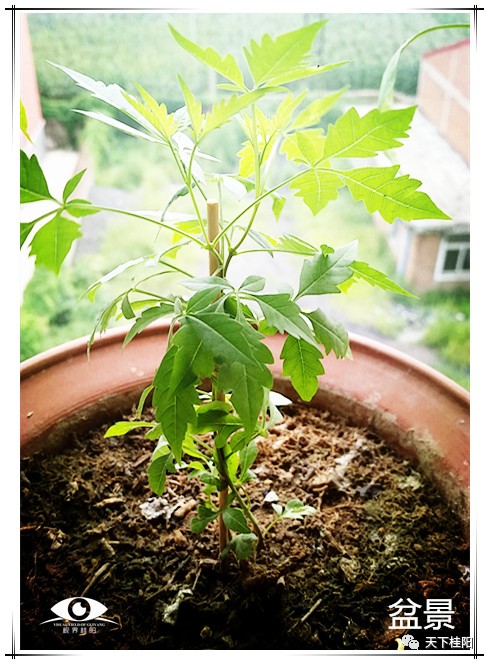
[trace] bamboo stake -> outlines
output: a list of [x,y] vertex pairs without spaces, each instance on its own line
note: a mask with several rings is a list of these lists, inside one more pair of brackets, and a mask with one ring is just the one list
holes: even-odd
[[[219,224],[219,204],[217,200],[207,200],[208,239],[211,244],[218,235],[220,231]],[[222,276],[222,265],[219,260],[220,254],[220,242],[214,248],[215,252],[209,251],[209,274],[212,276]],[[229,540],[229,532],[220,513],[219,518],[219,546],[221,553],[227,545]],[[228,486],[219,492],[219,508],[221,511],[225,508],[228,491]],[[217,456],[220,464],[225,470],[225,461],[222,449],[217,449]],[[216,391],[215,400],[224,401],[224,394]],[[226,478],[221,471],[221,478],[226,481]]]

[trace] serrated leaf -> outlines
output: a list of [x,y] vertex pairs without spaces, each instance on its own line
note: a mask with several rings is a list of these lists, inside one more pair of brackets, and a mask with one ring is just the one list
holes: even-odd
[[311,169],[298,176],[291,184],[291,189],[297,189],[296,196],[300,197],[309,208],[314,215],[324,208],[331,200],[335,200],[338,196],[338,189],[344,186],[343,180],[334,173],[325,170]]
[[268,92],[268,89],[264,88],[259,90],[256,90],[239,95],[233,95],[229,98],[219,100],[205,116],[205,124],[200,137],[201,139],[215,129],[225,124],[235,115],[257,101]]
[[[168,210],[175,201],[182,197],[188,195],[189,191],[187,185],[183,185],[176,190],[170,197],[163,210],[161,214],[161,221],[165,221],[165,216]],[[181,223],[190,223],[186,221],[180,222]]]
[[342,323],[327,316],[320,309],[316,309],[314,312],[304,314],[310,319],[316,336],[323,345],[327,354],[333,351],[337,358],[343,358],[348,354],[349,348],[349,341],[348,334]]
[[314,39],[326,21],[320,21],[281,35],[273,40],[268,34],[264,35],[260,43],[252,40],[249,49],[245,47],[245,53],[249,68],[256,85],[276,80],[281,76],[286,76],[294,70],[302,68],[308,64],[308,58]]
[[199,403],[198,394],[194,386],[198,379],[193,375],[187,384],[171,394],[169,387],[177,348],[173,346],[165,355],[155,375],[153,382],[155,388],[153,394],[153,404],[156,414],[156,420],[160,423],[165,436],[177,461],[181,462],[182,444],[187,433],[188,425],[196,423],[196,415],[194,405]]
[[36,265],[42,265],[56,274],[58,274],[63,263],[71,248],[74,241],[82,235],[79,224],[64,217],[57,213],[54,218],[40,228],[32,239],[31,244],[30,255],[35,256],[36,261]]
[[289,294],[285,293],[256,295],[255,298],[261,308],[268,325],[274,327],[282,334],[286,332],[291,335],[305,340],[314,345],[316,343],[311,331],[301,315],[300,307],[291,299]]
[[319,123],[322,118],[336,103],[342,95],[349,89],[345,87],[318,99],[314,101],[299,113],[293,123],[291,128],[295,130],[311,127]]
[[127,333],[123,343],[123,347],[127,345],[138,334],[150,324],[162,317],[166,316],[174,311],[174,305],[170,303],[162,303],[157,306],[147,309],[139,316],[134,324]]
[[26,203],[43,200],[55,200],[51,195],[43,172],[36,155],[33,155],[29,158],[25,152],[21,150],[20,153],[20,203]]
[[356,109],[351,108],[333,124],[329,126],[324,147],[323,159],[338,158],[373,157],[377,156],[379,152],[402,146],[401,140],[407,136],[416,107],[412,107],[381,112],[377,109],[373,109],[361,118]]
[[20,100],[20,127],[21,131],[28,140],[32,143],[32,140],[28,132],[28,121],[26,111],[22,100]]
[[244,513],[241,509],[235,508],[229,508],[225,509],[222,513],[223,520],[226,526],[231,530],[235,532],[246,534],[251,532],[246,519]]
[[120,436],[125,435],[131,431],[135,429],[142,428],[150,428],[154,427],[154,422],[140,421],[121,421],[116,423],[109,428],[104,435],[104,439],[105,438]]
[[233,538],[225,550],[222,555],[226,555],[229,550],[233,550],[238,560],[243,560],[249,557],[253,554],[258,538],[254,533],[240,533]]
[[356,279],[362,279],[371,285],[376,286],[384,290],[400,294],[411,297],[417,297],[397,284],[386,275],[378,270],[372,267],[365,262],[354,261],[350,266],[353,271],[353,277]]
[[408,221],[419,219],[450,219],[450,217],[440,210],[426,193],[418,191],[421,181],[412,179],[407,175],[395,177],[400,167],[396,165],[388,167],[372,167],[362,168],[341,172],[341,176],[348,188],[354,200],[362,200],[368,212],[372,213],[378,211],[387,222],[392,223],[398,218]]
[[265,280],[263,277],[256,275],[250,275],[244,280],[239,289],[244,290],[251,292],[258,292],[262,290],[265,286]]
[[100,287],[100,286],[121,274],[130,268],[145,262],[151,258],[151,256],[143,256],[136,259],[131,260],[121,264],[90,285],[85,292],[91,302],[94,302],[95,293]]
[[333,293],[339,292],[338,285],[344,282],[352,275],[352,271],[349,266],[355,260],[358,242],[354,241],[326,255],[322,252],[317,253],[311,260],[305,260],[301,272],[299,290],[297,298],[307,295],[315,295]]
[[317,376],[324,374],[324,369],[320,361],[322,354],[316,347],[303,340],[288,336],[284,344],[280,358],[284,359],[283,366],[283,372],[284,376],[290,376],[292,385],[303,400],[308,401],[313,397],[318,388],[318,381]]
[[239,67],[234,57],[230,55],[222,56],[213,49],[209,47],[204,49],[199,46],[185,37],[169,24],[170,31],[179,45],[196,58],[213,69],[243,90],[244,86],[243,76]]
[[287,137],[282,144],[280,152],[286,155],[287,160],[297,163],[303,163],[313,166],[323,161],[323,157],[326,139],[323,129],[317,128],[297,132]]
[[84,168],[83,170],[76,174],[70,179],[69,179],[64,188],[62,198],[65,204],[67,200],[75,190],[82,178],[86,171]]
[[299,67],[288,72],[272,78],[268,83],[269,86],[282,86],[288,83],[298,80],[302,80],[306,78],[324,73],[338,67],[348,64],[348,61],[342,61],[320,66],[313,66]]
[[174,470],[172,459],[172,454],[168,453],[157,457],[152,460],[148,468],[148,478],[150,487],[155,494],[161,495],[165,489],[167,472]]

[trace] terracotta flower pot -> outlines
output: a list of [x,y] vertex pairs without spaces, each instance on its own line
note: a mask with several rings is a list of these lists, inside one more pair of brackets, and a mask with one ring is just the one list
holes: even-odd
[[[330,356],[324,362],[325,374],[320,377],[320,388],[312,403],[324,409],[345,415],[356,425],[368,425],[419,465],[423,473],[439,487],[452,507],[468,524],[469,462],[469,396],[467,392],[437,372],[399,352],[356,335],[351,335],[353,361],[336,359]],[[25,456],[38,449],[62,444],[73,431],[79,433],[99,424],[112,421],[135,402],[144,387],[150,384],[167,342],[168,324],[162,323],[147,328],[123,350],[121,346],[126,330],[118,329],[109,332],[95,342],[88,361],[86,339],[79,339],[50,350],[24,362],[21,367],[21,451]],[[279,357],[283,339],[279,334],[265,339],[276,359],[272,369],[275,376],[275,389],[291,398],[298,398],[289,381],[282,377]]]

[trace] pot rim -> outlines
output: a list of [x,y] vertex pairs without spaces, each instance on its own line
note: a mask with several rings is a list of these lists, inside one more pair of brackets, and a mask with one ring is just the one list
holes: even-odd
[[[382,342],[377,341],[360,334],[349,333],[351,345],[355,349],[373,352],[377,356],[386,357],[418,374],[426,380],[436,383],[441,388],[448,391],[462,403],[468,406],[470,405],[470,392],[451,379],[435,369],[417,359]],[[88,343],[91,336],[87,335],[64,343],[51,348],[21,362],[20,367],[20,377],[21,381],[52,366],[65,359],[71,358],[88,353]],[[92,349],[99,349],[119,343],[121,347],[128,330],[128,326],[109,329],[93,341]],[[149,325],[137,336],[141,338],[167,333],[170,328],[170,320],[164,320]]]

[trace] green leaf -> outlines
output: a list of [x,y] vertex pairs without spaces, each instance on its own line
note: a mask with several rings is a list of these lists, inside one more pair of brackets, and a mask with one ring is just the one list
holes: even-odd
[[37,266],[42,265],[58,275],[62,264],[70,250],[73,243],[76,239],[82,236],[80,224],[63,217],[58,212],[55,217],[39,229],[32,240],[30,254],[35,256]]
[[65,204],[67,200],[75,190],[86,171],[86,169],[84,169],[73,176],[66,184],[64,188],[62,198]]
[[402,146],[400,139],[407,137],[416,106],[382,112],[374,108],[361,118],[356,109],[352,108],[339,118],[335,124],[329,126],[324,147],[323,159],[337,158],[374,157],[380,152]]
[[71,215],[75,217],[82,217],[87,216],[98,213],[100,209],[87,200],[81,199],[73,199],[65,204],[65,211]]
[[232,117],[257,101],[268,92],[268,89],[263,88],[239,95],[233,95],[229,98],[219,100],[205,116],[205,124],[200,137],[201,139],[215,129],[230,121]]
[[253,434],[263,401],[264,392],[262,383],[265,382],[265,387],[271,387],[271,375],[268,377],[268,370],[263,367],[267,373],[265,375],[266,381],[257,377],[257,372],[256,368],[251,366],[242,364],[238,362],[232,362],[232,363],[221,366],[218,377],[218,387],[224,391],[232,391],[231,397],[231,401],[233,405],[240,417],[246,433]]
[[249,68],[256,85],[260,85],[267,82],[283,81],[280,77],[286,77],[296,70],[304,68],[308,63],[308,58],[314,39],[326,21],[320,21],[281,35],[273,40],[268,34],[264,35],[260,44],[252,39],[249,49],[245,48],[245,53]]
[[154,388],[155,387],[151,384],[144,389],[140,397],[136,411],[136,417],[140,418],[147,398],[148,396]]
[[161,495],[165,489],[167,472],[175,470],[174,469],[171,452],[157,457],[152,460],[148,468],[148,473],[149,485],[152,491],[158,495]]
[[381,109],[387,108],[391,102],[394,87],[397,74],[397,70],[401,54],[410,44],[418,38],[435,30],[458,29],[470,29],[470,24],[445,24],[435,26],[421,31],[408,39],[398,48],[391,58],[383,74],[379,91],[378,106]]
[[190,525],[191,531],[197,534],[203,532],[207,525],[219,516],[219,512],[216,512],[207,507],[203,505],[199,505],[197,509],[197,516],[192,519]]
[[226,279],[219,277],[197,277],[185,280],[180,283],[190,290],[194,291],[198,291],[206,289],[212,286],[219,286],[223,289],[227,288],[228,289],[233,290],[232,286]]
[[239,289],[240,290],[245,290],[251,292],[258,292],[262,290],[265,286],[265,280],[263,277],[255,275],[250,275],[244,280]]
[[397,217],[406,221],[418,219],[450,219],[450,217],[440,210],[426,193],[417,191],[421,184],[419,180],[411,179],[408,174],[395,178],[400,166],[395,165],[388,167],[371,167],[355,169],[340,173],[354,200],[363,200],[368,213],[378,211],[387,222],[392,223]]
[[181,462],[182,444],[187,432],[188,426],[196,423],[196,415],[194,405],[199,403],[199,397],[194,385],[197,381],[196,377],[191,376],[190,383],[180,387],[177,391],[170,392],[169,385],[177,350],[174,345],[165,355],[155,375],[153,382],[155,388],[153,394],[153,404],[156,414],[156,420],[160,423],[165,436],[177,461]]
[[122,301],[121,305],[121,309],[122,313],[126,319],[130,319],[135,318],[135,314],[132,307],[128,297],[128,294],[126,293]]
[[345,185],[339,176],[326,170],[313,169],[306,171],[293,180],[290,188],[299,190],[295,195],[302,198],[313,214],[315,215],[327,205],[331,200],[335,200],[338,196],[338,189]]
[[226,526],[231,530],[240,533],[247,534],[251,532],[249,527],[244,513],[241,509],[228,507],[222,513],[223,520]]
[[288,160],[297,163],[302,163],[314,166],[320,163],[324,160],[324,153],[326,142],[326,136],[321,128],[316,128],[297,132],[287,137],[283,143],[280,151],[285,154]]
[[136,138],[143,139],[153,143],[162,143],[162,140],[151,135],[143,132],[108,115],[98,112],[86,111],[75,108],[75,112],[103,123]]
[[307,295],[316,295],[341,292],[337,286],[345,281],[352,275],[352,271],[349,266],[355,260],[357,248],[357,242],[355,241],[325,255],[321,251],[309,260],[305,260],[301,272],[299,290],[297,298]]
[[203,310],[215,301],[221,291],[221,287],[215,285],[197,292],[189,299],[187,306],[187,312],[197,312]]
[[20,202],[25,203],[43,200],[55,200],[50,194],[44,174],[37,158],[34,154],[29,158],[25,152],[21,150],[20,153]]
[[90,285],[85,292],[91,302],[93,302],[97,291],[101,286],[124,272],[128,269],[154,258],[155,255],[150,255],[144,256],[126,262],[121,264]]
[[21,99],[20,101],[20,128],[25,137],[32,143],[32,140],[28,132],[28,123],[26,111],[23,103]]
[[417,296],[404,289],[393,281],[383,273],[364,262],[355,261],[349,265],[353,271],[353,277],[356,279],[362,279],[371,285],[376,286],[384,290],[389,291],[403,295],[416,298]]
[[32,229],[33,229],[37,222],[35,221],[31,221],[33,222],[21,222],[20,225],[20,248],[23,248],[22,247],[29,235]]
[[300,308],[290,297],[288,293],[257,295],[254,297],[259,304],[268,325],[274,327],[282,334],[286,332],[291,335],[305,340],[314,345],[316,342],[308,326],[302,317]]
[[305,314],[311,322],[317,338],[323,344],[327,355],[333,351],[337,358],[343,358],[349,353],[349,341],[348,334],[342,323],[326,316],[319,308],[314,311]]
[[301,111],[293,123],[291,128],[295,130],[311,127],[319,123],[322,118],[336,103],[343,94],[347,91],[348,87],[344,87],[344,88],[324,96],[314,101]]
[[322,354],[318,349],[302,339],[297,339],[289,335],[284,344],[280,358],[284,359],[283,366],[283,372],[284,376],[290,376],[292,384],[302,399],[308,401],[313,397],[318,388],[318,381],[317,376],[324,374],[324,369],[320,361]]
[[170,303],[162,303],[155,307],[152,307],[143,311],[141,315],[127,333],[123,343],[123,347],[127,345],[132,339],[150,324],[160,318],[166,316],[174,311],[174,305]]
[[286,198],[282,196],[276,195],[272,195],[272,211],[277,221],[279,220],[281,214],[283,209],[286,202]]
[[109,428],[104,435],[104,439],[105,438],[120,436],[124,435],[135,429],[142,428],[150,428],[154,427],[155,423],[154,422],[140,421],[121,421],[116,423]]
[[223,552],[223,557],[229,550],[233,550],[238,560],[243,560],[249,557],[253,554],[258,538],[254,533],[240,533],[234,537]]
[[248,443],[248,445],[240,450],[239,457],[240,457],[241,479],[245,477],[247,472],[252,465],[255,461],[258,454],[258,448],[256,442],[253,440]]
[[204,120],[204,116],[202,113],[202,105],[195,97],[181,76],[178,76],[180,85],[184,94],[186,105],[195,137],[196,137],[200,134]]
[[229,54],[223,57],[210,47],[204,49],[193,42],[186,38],[169,24],[170,31],[179,45],[196,58],[213,69],[226,78],[243,89],[244,85],[243,76],[239,67],[234,57]]
[[297,499],[293,499],[288,501],[282,513],[282,518],[295,519],[301,520],[305,517],[316,513],[318,511],[311,506],[307,506],[301,501]]

